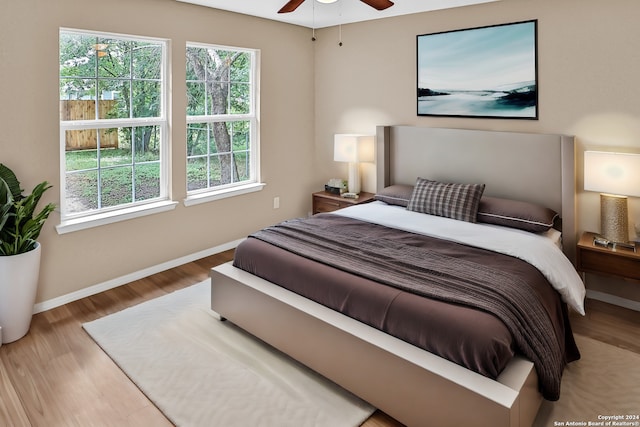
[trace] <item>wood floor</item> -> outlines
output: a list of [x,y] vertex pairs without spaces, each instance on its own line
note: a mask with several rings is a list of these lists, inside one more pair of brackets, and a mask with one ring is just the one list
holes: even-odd
[[[20,340],[0,347],[0,426],[83,426],[150,426],[159,427],[172,425],[154,405],[150,402],[81,328],[81,324],[207,279],[211,267],[232,259],[233,251],[227,251],[131,283],[34,316],[29,334]],[[587,304],[587,317],[572,316],[574,332],[640,353],[640,313],[589,300]],[[365,423],[364,427],[398,427],[399,423],[378,411]]]

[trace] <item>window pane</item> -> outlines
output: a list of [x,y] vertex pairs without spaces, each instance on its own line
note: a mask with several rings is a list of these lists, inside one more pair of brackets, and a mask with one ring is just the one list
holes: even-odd
[[97,102],[98,112],[98,119],[105,119],[128,118],[128,109],[129,108],[123,107],[125,105],[117,100],[110,99],[102,100],[102,99]]
[[208,188],[207,157],[195,157],[187,160],[187,187],[189,191],[204,189]]
[[193,47],[187,46],[186,52],[187,56],[186,67],[186,80],[189,81],[199,80],[204,81],[206,72],[206,66],[208,59],[207,48]]
[[[96,130],[83,130],[81,131],[67,131],[67,150],[65,154],[66,171],[68,172],[89,169],[93,169],[97,167],[97,150],[93,149],[74,149],[74,146],[78,147],[80,141],[84,141],[88,139],[98,140],[95,138]],[[83,135],[87,133],[90,135],[93,134],[93,138],[87,138]]]
[[60,100],[60,110],[61,120],[91,120],[96,119],[95,100],[81,100],[76,99],[72,100]]
[[135,161],[138,162],[160,161],[160,154],[161,138],[159,126],[145,126],[143,127],[138,127],[134,128],[133,133],[134,133],[133,137],[135,156]]
[[233,151],[248,150],[250,146],[250,121],[240,121],[238,122],[232,122],[233,136],[232,140],[233,144]]
[[106,78],[129,78],[131,74],[131,42],[124,40],[108,38],[97,38],[96,42],[93,46],[98,63],[98,76]]
[[225,83],[209,84],[207,87],[208,90],[205,99],[205,110],[207,115],[220,115],[228,113],[228,100],[224,95],[224,91],[227,84]]
[[125,167],[119,167],[102,169],[100,174],[101,178],[100,182],[101,192],[101,207],[105,208],[133,202],[132,193],[132,166]]
[[96,55],[93,47],[96,43],[96,37],[86,35],[67,32],[61,32],[60,37],[60,77],[96,77]]
[[217,122],[211,124],[211,129],[209,145],[210,146],[209,151],[210,154],[219,153],[229,153],[231,150],[231,137],[230,128],[226,122]]
[[130,149],[107,148],[100,150],[100,164],[101,168],[113,166],[126,165],[132,165],[132,154]]
[[234,164],[236,180],[237,182],[249,180],[250,176],[250,157],[249,152],[240,152],[238,153],[234,153]]
[[98,209],[98,172],[95,170],[78,172],[67,174],[65,190],[66,194],[65,202],[65,211],[69,214],[74,214],[92,210]]
[[[92,100],[96,99],[96,91],[95,80],[91,79],[75,78],[60,79],[60,100]],[[89,117],[89,119],[93,119],[95,117]]]
[[132,81],[132,102],[133,118],[150,117],[160,117],[160,102],[161,86],[160,82],[150,81]]
[[133,42],[132,47],[133,79],[154,79],[159,80],[163,76],[161,75],[162,51],[160,45],[141,42]]
[[250,89],[249,85],[245,84],[231,84],[230,89],[231,93],[230,98],[230,109],[231,114],[246,114],[250,113]]
[[[209,165],[210,169],[209,176],[209,184],[211,187],[220,185],[231,182],[230,179],[231,174],[228,159],[225,163],[225,157],[228,158],[231,156],[227,155],[215,155],[209,157]],[[225,182],[223,179],[223,174],[227,179]]]
[[187,130],[187,155],[188,157],[200,155],[207,154],[208,126],[207,124],[189,124]]
[[206,103],[206,97],[205,84],[196,82],[188,82],[187,85],[187,115],[203,115],[207,114],[205,109]]
[[145,163],[136,165],[135,172],[135,197],[136,201],[147,200],[160,197],[160,162],[154,162],[152,163]]
[[103,79],[98,81],[98,92],[100,95],[98,105],[100,119],[126,118],[130,118],[130,109],[129,105],[130,93],[130,81],[126,80]]
[[235,82],[241,82],[250,83],[250,77],[251,65],[250,67],[251,56],[247,53],[242,53],[236,58],[234,62],[234,66],[230,70],[230,81]]

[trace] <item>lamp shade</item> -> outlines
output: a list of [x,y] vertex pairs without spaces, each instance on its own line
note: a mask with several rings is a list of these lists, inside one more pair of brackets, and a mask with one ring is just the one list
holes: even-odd
[[584,189],[587,191],[592,191],[617,195],[640,197],[640,154],[591,151],[585,151],[584,156]]
[[334,138],[334,161],[355,163],[362,162],[374,162],[374,137],[370,135],[348,134],[336,134]]

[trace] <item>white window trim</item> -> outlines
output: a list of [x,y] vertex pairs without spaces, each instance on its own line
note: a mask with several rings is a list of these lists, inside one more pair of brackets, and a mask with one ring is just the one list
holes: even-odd
[[182,201],[186,207],[210,202],[227,198],[260,191],[266,186],[266,183],[257,182],[253,182],[242,185],[235,185],[231,187],[203,192],[196,194],[190,194]]
[[144,216],[173,210],[179,203],[171,200],[163,200],[142,205],[137,205],[112,211],[97,213],[90,216],[86,216],[62,221],[56,228],[57,234],[64,234],[96,227],[132,219]]
[[[171,200],[169,193],[171,182],[169,159],[170,141],[171,136],[169,120],[171,107],[171,98],[169,93],[170,45],[170,39],[155,38],[61,27],[59,31],[72,32],[102,36],[111,36],[123,39],[135,40],[146,40],[163,43],[162,90],[163,107],[161,117],[110,119],[71,121],[65,121],[59,120],[60,126],[59,142],[60,146],[60,172],[61,194],[67,195],[63,192],[66,185],[66,173],[65,150],[63,143],[66,130],[96,129],[118,127],[134,127],[155,125],[160,127],[163,134],[160,165],[161,170],[160,197],[150,201],[141,201],[131,205],[125,205],[108,210],[94,211],[77,214],[67,214],[63,211],[60,212],[61,223],[55,227],[58,234],[64,234],[171,210],[177,206],[178,202]],[[65,202],[61,196],[61,203]]]
[[253,179],[218,187],[187,191],[187,197],[182,201],[186,207],[253,192],[261,191],[266,184],[261,182],[260,159],[260,136],[259,132],[260,114],[260,78],[260,50],[187,41],[186,47],[230,49],[250,53],[252,57],[251,89],[252,107],[250,114],[228,115],[216,115],[186,116],[187,124],[194,123],[206,123],[247,120],[251,122],[251,133],[254,137],[250,150],[251,158],[256,160],[251,163],[251,175]]

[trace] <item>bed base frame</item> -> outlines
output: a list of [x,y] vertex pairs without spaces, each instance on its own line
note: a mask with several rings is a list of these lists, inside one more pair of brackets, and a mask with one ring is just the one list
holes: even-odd
[[[221,316],[355,394],[407,426],[464,425],[495,427],[532,426],[542,401],[533,363],[521,357],[514,358],[495,381],[425,351],[237,268],[228,263],[211,269],[211,308]],[[535,197],[551,197],[549,205],[562,214],[565,246],[571,249],[575,240],[575,195],[573,138],[561,136],[403,127],[377,127],[377,186],[399,183],[413,184],[389,171],[401,169],[392,162],[404,161],[389,140],[408,133],[411,140],[444,139],[445,145],[457,157],[467,157],[475,168],[480,157],[487,156],[489,169],[496,175],[496,153],[477,153],[479,141],[530,139],[525,146],[543,146],[540,162],[550,160],[558,168],[559,179],[544,185],[518,164],[509,166],[525,175],[523,182],[533,188],[520,188],[513,194],[499,190],[492,195],[525,199],[528,193],[536,195],[532,201],[543,202]],[[530,148],[508,143],[495,148],[507,158],[513,155],[502,151],[520,152]],[[432,152],[423,155],[413,152],[409,157],[418,158],[424,167],[424,155],[433,156]],[[456,145],[462,139],[470,139],[471,146],[461,147]],[[550,173],[539,164],[535,167],[546,177]],[[531,154],[527,154],[523,163],[534,164]],[[495,183],[505,182],[504,175]],[[410,171],[411,180],[415,179],[415,173]],[[433,179],[446,179],[445,175]]]
[[507,366],[496,382],[391,336],[237,268],[228,263],[211,269],[211,307],[216,313],[363,399],[407,426],[460,425],[483,427],[530,426],[534,420],[542,400],[538,390],[537,376],[532,363],[518,356]]

